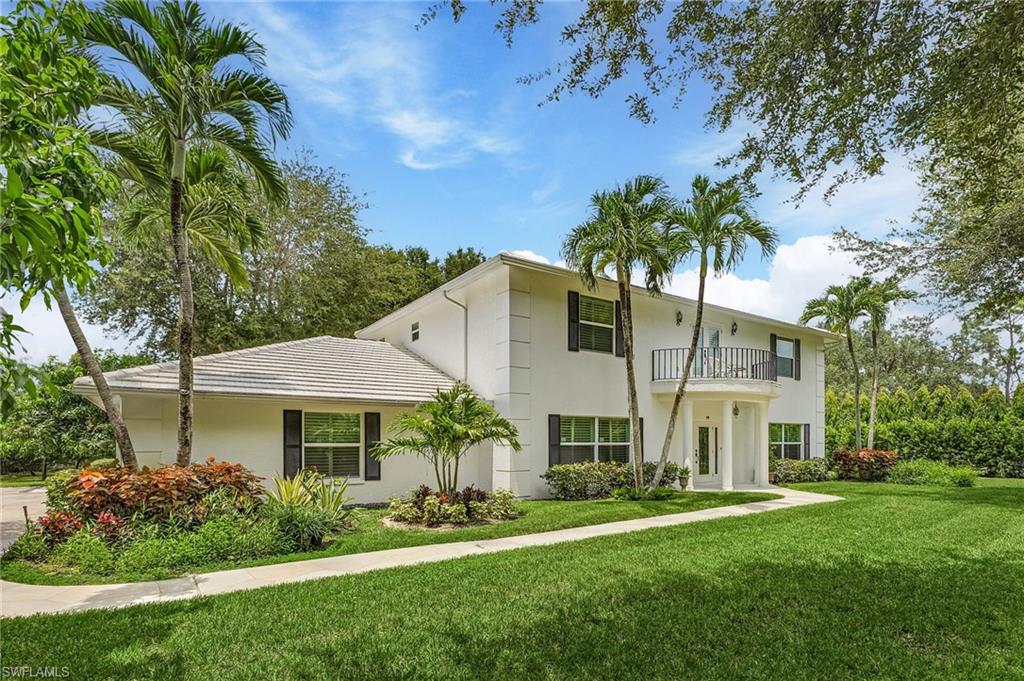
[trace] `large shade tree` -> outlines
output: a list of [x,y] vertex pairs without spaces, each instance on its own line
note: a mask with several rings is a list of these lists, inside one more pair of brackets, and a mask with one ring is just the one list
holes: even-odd
[[691,195],[685,204],[677,206],[667,218],[665,236],[671,267],[676,266],[695,255],[698,259],[699,281],[695,316],[689,347],[675,393],[657,467],[651,483],[652,490],[659,485],[668,460],[679,410],[686,388],[701,333],[707,277],[709,273],[719,276],[731,271],[742,261],[750,241],[760,246],[762,257],[769,257],[776,251],[778,236],[774,229],[758,219],[742,190],[732,184],[713,184],[708,177],[698,174],[691,183]]
[[673,206],[665,184],[660,178],[643,175],[632,179],[612,190],[596,192],[590,200],[591,216],[570,232],[563,243],[562,252],[568,268],[577,272],[588,289],[597,290],[600,278],[606,277],[608,268],[614,268],[617,287],[625,364],[635,486],[639,489],[643,483],[639,410],[636,387],[634,337],[631,290],[631,278],[633,270],[639,268],[646,272],[648,290],[657,294],[670,270],[668,255],[662,234],[662,226]]
[[872,284],[871,278],[863,276],[854,278],[845,284],[828,286],[822,296],[813,298],[807,302],[800,318],[800,323],[807,324],[816,320],[829,330],[836,333],[844,334],[851,363],[851,370],[854,388],[854,400],[858,417],[855,421],[855,445],[860,450],[862,443],[861,430],[862,420],[859,416],[861,387],[861,373],[853,341],[853,330],[856,322],[869,314],[871,303],[870,295]]
[[[23,1],[10,13],[0,18],[0,158],[3,189],[0,193],[0,289],[20,294],[23,310],[37,293],[48,306],[55,299],[82,362],[94,383],[125,465],[136,467],[133,445],[119,408],[69,301],[68,290],[81,292],[91,285],[96,265],[108,262],[109,250],[100,231],[99,207],[114,188],[113,178],[103,169],[87,135],[78,124],[79,116],[95,103],[102,83],[94,63],[84,54],[88,12],[79,1],[49,5]],[[31,370],[13,360],[21,328],[0,308],[0,414],[14,409],[15,397],[22,389],[30,393],[36,389]]]
[[[194,313],[189,236],[183,221],[186,164],[191,149],[200,144],[222,149],[251,172],[262,192],[274,199],[282,199],[287,191],[278,165],[271,156],[271,147],[276,139],[290,133],[292,118],[284,90],[264,73],[264,49],[253,33],[227,22],[210,23],[197,2],[162,2],[152,8],[142,0],[107,0],[89,22],[88,37],[92,45],[115,52],[117,60],[107,60],[106,79],[97,102],[118,114],[113,127],[106,130],[104,144],[143,171],[144,163],[133,155],[132,136],[142,134],[156,139],[160,162],[166,171],[170,236],[178,278],[179,309],[178,332],[179,385],[178,464],[186,464],[191,460],[193,411],[193,335]],[[127,76],[119,66],[125,63],[135,71]],[[160,174],[150,173],[154,182]]]

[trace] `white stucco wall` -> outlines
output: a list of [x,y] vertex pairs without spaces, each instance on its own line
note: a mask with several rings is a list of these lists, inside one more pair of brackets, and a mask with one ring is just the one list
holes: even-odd
[[[312,412],[380,412],[382,435],[386,436],[388,427],[395,416],[410,408],[364,404],[345,404],[284,400],[198,397],[195,402],[193,461],[204,461],[209,455],[221,460],[241,463],[265,479],[264,485],[272,486],[272,477],[283,473],[283,410],[296,409]],[[177,403],[174,397],[137,396],[123,395],[122,401],[126,422],[140,454],[140,463],[151,466],[175,462],[177,423]],[[423,482],[435,487],[433,470],[424,460],[412,455],[401,455],[381,462],[381,481],[350,480],[348,494],[357,503],[385,501],[389,495],[402,494]],[[471,453],[460,468],[460,484],[491,488],[491,468],[488,448],[482,447],[480,452]]]

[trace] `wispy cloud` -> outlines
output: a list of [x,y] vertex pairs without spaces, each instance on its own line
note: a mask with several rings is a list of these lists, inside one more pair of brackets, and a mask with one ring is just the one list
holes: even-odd
[[294,11],[286,6],[258,3],[245,5],[246,15],[238,18],[255,27],[268,49],[268,67],[293,95],[348,119],[363,122],[391,133],[397,141],[395,156],[397,162],[415,170],[428,170],[463,165],[480,154],[503,158],[519,151],[518,140],[477,110],[480,104],[473,91],[454,87],[446,90],[439,82],[437,49],[426,33],[414,30],[419,16],[414,7],[392,4],[319,5],[316,13]]

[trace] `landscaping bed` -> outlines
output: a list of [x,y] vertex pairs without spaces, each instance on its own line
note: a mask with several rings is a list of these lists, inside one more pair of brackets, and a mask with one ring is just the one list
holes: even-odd
[[676,492],[672,499],[661,501],[621,501],[609,499],[584,501],[555,501],[529,500],[516,503],[521,515],[514,520],[463,526],[440,532],[427,528],[406,528],[388,527],[380,521],[389,513],[386,508],[354,509],[350,518],[351,530],[329,540],[319,549],[228,560],[215,560],[190,566],[187,570],[162,574],[120,572],[100,574],[51,569],[47,566],[23,560],[0,559],[0,578],[10,581],[37,584],[119,583],[166,577],[187,572],[204,572],[333,556],[439,543],[489,539],[562,529],[767,500],[779,497],[768,493],[738,492]]
[[[190,679],[259,678],[367,678],[468,679],[490,678],[755,679],[860,679],[864,678],[1021,679],[1024,669],[1024,481],[982,480],[973,488],[834,482],[796,485],[801,489],[842,496],[846,501],[672,527],[192,600],[102,611],[22,618],[4,622],[4,664],[67,666],[81,678]],[[622,502],[576,502],[579,509],[623,509]],[[516,522],[462,532],[508,527],[542,514],[531,510]]]

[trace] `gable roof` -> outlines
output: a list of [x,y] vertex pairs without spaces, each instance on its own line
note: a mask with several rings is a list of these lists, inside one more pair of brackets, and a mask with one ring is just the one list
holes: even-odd
[[[322,401],[416,404],[431,398],[438,389],[448,389],[455,384],[454,379],[415,355],[386,343],[326,336],[311,338],[198,357],[194,361],[194,393],[200,395],[301,398]],[[178,385],[178,362],[165,362],[104,373],[113,392],[176,393]],[[73,390],[81,395],[96,392],[88,376],[76,379]]]
[[[356,332],[356,338],[373,338],[385,326],[443,297],[446,292],[451,292],[469,285],[502,265],[527,269],[578,279],[579,275],[575,272],[563,267],[525,258],[503,251],[443,285]],[[845,336],[823,329],[772,318],[705,302],[704,309],[730,315],[734,317],[824,338],[826,342],[839,340]],[[697,300],[668,293],[663,293],[658,298],[683,304],[695,306]],[[649,290],[642,286],[632,285],[633,294],[650,296]],[[608,284],[615,283],[609,279]]]

